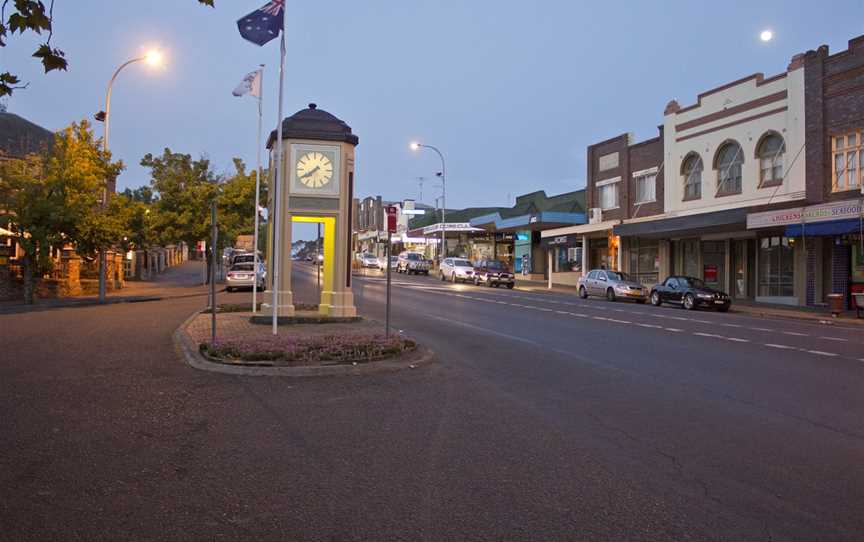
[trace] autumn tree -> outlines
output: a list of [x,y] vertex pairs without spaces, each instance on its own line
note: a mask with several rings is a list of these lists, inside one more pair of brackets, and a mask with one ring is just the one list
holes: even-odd
[[114,177],[122,170],[122,163],[111,161],[110,154],[102,149],[101,143],[95,137],[88,121],[83,120],[56,134],[53,145],[46,154],[0,161],[0,207],[12,223],[18,236],[16,240],[24,252],[22,269],[25,285],[25,303],[33,303],[34,273],[50,269],[50,250],[72,243],[89,249],[111,243],[116,237],[110,215],[103,217],[100,204],[107,179]]
[[[253,234],[254,230],[255,187],[256,185],[257,169],[247,173],[244,162],[238,158],[233,159],[235,172],[222,183],[218,201],[218,219],[220,236],[224,239],[223,247],[233,244],[238,235]],[[262,182],[262,189],[261,202],[266,201],[266,187]]]

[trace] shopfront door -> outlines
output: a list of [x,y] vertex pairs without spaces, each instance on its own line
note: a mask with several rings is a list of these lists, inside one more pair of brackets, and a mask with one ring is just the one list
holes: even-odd
[[702,244],[702,255],[703,267],[702,278],[708,287],[723,291],[726,291],[725,268],[726,264],[725,241],[704,241]]
[[736,298],[741,299],[747,298],[748,285],[747,282],[747,240],[732,240],[732,246],[731,262],[732,268],[732,290],[731,295]]

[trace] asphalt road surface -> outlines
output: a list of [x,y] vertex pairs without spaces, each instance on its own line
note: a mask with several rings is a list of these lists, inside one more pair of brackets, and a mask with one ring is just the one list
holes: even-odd
[[[431,278],[394,275],[393,325],[435,349],[440,360],[432,366],[383,375],[308,379],[235,377],[196,371],[179,362],[170,340],[172,331],[207,299],[201,296],[154,302],[0,315],[3,342],[0,375],[0,540],[860,540],[864,538],[864,341],[859,328],[582,299],[566,294],[533,293],[443,283]],[[354,279],[355,301],[366,316],[383,320],[384,280],[378,275]],[[298,300],[315,299],[314,275],[308,264],[294,266]],[[221,296],[226,300],[246,300],[248,292]]]

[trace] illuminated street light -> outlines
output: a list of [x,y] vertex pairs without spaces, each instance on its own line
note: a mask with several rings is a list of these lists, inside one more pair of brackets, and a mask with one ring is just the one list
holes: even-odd
[[760,37],[761,41],[766,42],[770,42],[773,38],[773,33],[771,30],[767,29],[761,32]]
[[[109,82],[106,95],[105,109],[97,113],[94,117],[97,121],[101,121],[104,125],[103,148],[107,152],[109,149],[110,117],[110,108],[113,85],[120,72],[126,67],[134,63],[143,61],[148,65],[154,68],[161,66],[163,61],[163,55],[158,49],[151,49],[142,56],[133,58],[120,65],[115,71]],[[99,250],[99,280],[98,297],[99,303],[105,303],[106,297],[106,257],[104,248]],[[107,206],[107,179],[103,188],[102,201],[101,203],[103,207]]]
[[152,67],[160,67],[163,62],[163,56],[162,52],[156,49],[154,49],[147,52],[144,58],[148,65]]
[[445,238],[446,224],[445,216],[446,208],[446,170],[444,157],[440,150],[433,146],[420,143],[415,141],[410,143],[410,148],[415,151],[425,147],[437,153],[440,159],[442,168],[440,174],[442,182],[442,188],[441,221],[442,225],[441,234],[441,247],[439,251],[439,270],[441,264],[446,256],[446,236]]

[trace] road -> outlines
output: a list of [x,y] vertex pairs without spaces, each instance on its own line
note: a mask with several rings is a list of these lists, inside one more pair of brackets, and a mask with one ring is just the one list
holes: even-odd
[[[293,379],[235,377],[194,371],[177,360],[169,335],[206,298],[192,297],[156,302],[0,315],[5,344],[0,377],[0,519],[2,540],[202,540],[225,539],[286,540],[853,540],[864,539],[864,339],[859,329],[785,320],[578,299],[573,296],[453,285],[429,278],[394,276],[394,325],[437,350],[439,362],[421,369],[364,377]],[[383,319],[384,280],[371,276],[354,279],[355,299],[363,315]],[[295,266],[296,296],[304,301],[314,298],[314,276],[304,264]],[[249,294],[234,293],[223,299],[244,300]]]

